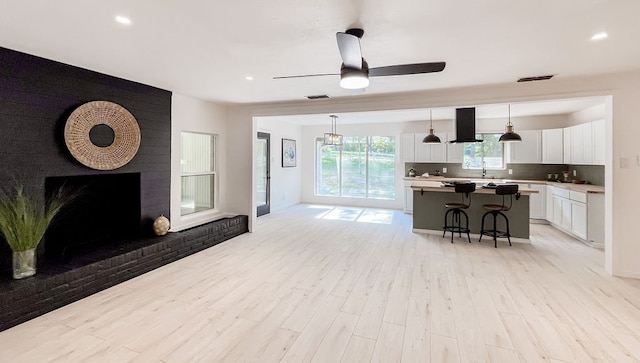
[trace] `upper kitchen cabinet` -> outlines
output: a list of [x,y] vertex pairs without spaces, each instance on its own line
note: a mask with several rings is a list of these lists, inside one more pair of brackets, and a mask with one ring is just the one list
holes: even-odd
[[605,149],[606,145],[605,130],[605,120],[599,120],[591,123],[592,129],[593,145],[592,149],[593,153],[593,164],[598,165],[605,165]]
[[526,130],[524,131],[516,131],[522,138],[522,142],[512,143],[509,144],[509,163],[542,163],[542,130]]
[[[464,154],[464,143],[450,143],[446,142],[447,156],[447,163],[462,163]],[[455,133],[446,133],[447,141],[454,140],[456,136]]]
[[570,128],[564,128],[563,131],[563,163],[567,164],[571,164],[572,163],[571,156],[571,137]]
[[403,162],[414,162],[415,160],[414,134],[413,133],[409,134],[402,134],[400,140],[400,157]]
[[[425,144],[421,142],[427,135],[427,133],[414,133],[415,157],[415,162],[435,162],[442,163],[447,161],[447,155],[446,140],[439,144]],[[446,138],[442,137],[441,136],[441,140]]]
[[564,137],[562,127],[557,129],[542,130],[542,163],[547,164],[564,164],[564,154],[563,141]]
[[593,164],[593,136],[591,123],[585,123],[568,128],[570,133],[570,164]]

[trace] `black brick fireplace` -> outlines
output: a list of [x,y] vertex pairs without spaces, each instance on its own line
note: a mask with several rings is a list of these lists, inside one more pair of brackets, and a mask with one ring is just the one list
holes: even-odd
[[125,173],[121,174],[103,174],[82,176],[60,177],[48,177],[45,181],[45,195],[50,195],[61,188],[69,188],[79,194],[72,203],[66,207],[46,233],[44,241],[45,258],[49,261],[70,261],[92,251],[100,249],[104,244],[121,244],[140,238],[146,234],[140,212],[140,173]]

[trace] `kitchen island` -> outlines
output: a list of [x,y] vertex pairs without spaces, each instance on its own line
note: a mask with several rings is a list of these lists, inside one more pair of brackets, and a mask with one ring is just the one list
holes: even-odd
[[[442,229],[444,225],[444,216],[446,211],[445,204],[449,202],[459,202],[462,195],[455,193],[455,188],[446,186],[440,181],[414,181],[411,186],[413,193],[413,232],[435,233],[442,234]],[[520,195],[518,199],[514,196],[511,210],[504,213],[509,217],[511,240],[518,242],[529,242],[529,196],[537,191],[533,189],[521,188],[519,191]],[[492,180],[484,180],[483,183],[478,182],[476,191],[471,194],[471,205],[465,211],[469,217],[469,228],[472,234],[478,238],[480,233],[482,216],[487,211],[483,208],[483,204],[502,204],[502,196],[495,195],[495,189],[486,189],[481,187]],[[503,221],[499,217],[498,222],[498,229],[505,229]],[[486,223],[488,227],[492,218],[487,217]],[[505,203],[509,204],[509,196],[505,196]]]

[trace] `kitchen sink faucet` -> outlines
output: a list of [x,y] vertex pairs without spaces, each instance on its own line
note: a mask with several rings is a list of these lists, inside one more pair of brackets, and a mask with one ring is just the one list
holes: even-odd
[[486,162],[483,161],[482,176],[483,180],[486,176]]

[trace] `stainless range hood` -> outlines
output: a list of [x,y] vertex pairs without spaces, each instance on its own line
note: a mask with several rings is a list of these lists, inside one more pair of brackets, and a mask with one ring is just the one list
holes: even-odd
[[461,143],[480,142],[484,141],[481,139],[476,139],[475,124],[475,107],[469,108],[456,108],[456,139],[448,142],[453,143]]

